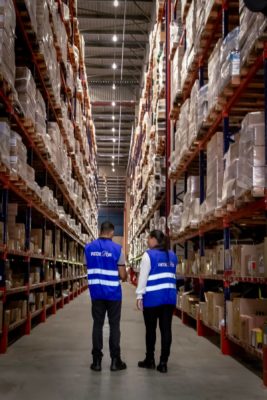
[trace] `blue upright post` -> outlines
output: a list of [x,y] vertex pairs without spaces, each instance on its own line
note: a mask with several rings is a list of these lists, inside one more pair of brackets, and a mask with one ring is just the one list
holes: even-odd
[[203,87],[204,85],[204,68],[202,60],[200,58],[199,65],[199,88]]
[[204,202],[205,198],[205,158],[204,151],[202,148],[199,153],[199,167],[200,179],[199,183],[200,187],[199,186],[200,192],[200,204],[202,204]]
[[[187,260],[188,260],[188,243],[189,242],[185,241],[184,246],[184,259]],[[187,183],[188,175],[187,171],[185,171],[184,176],[184,195],[187,191]]]
[[2,205],[3,223],[3,244],[6,245],[7,245],[7,227],[8,209],[8,200],[9,192],[7,188],[4,188],[3,190],[2,201]]
[[223,117],[223,126],[224,144],[224,154],[226,154],[229,149],[230,144],[229,127],[229,118],[228,114],[224,114]]
[[29,251],[30,250],[31,232],[32,214],[32,210],[31,206],[27,206],[26,213],[25,233],[25,251]]
[[267,44],[265,44],[264,53],[264,93],[265,99],[264,103],[265,117],[265,162],[267,165]]
[[223,21],[222,25],[223,29],[223,38],[224,38],[228,35],[229,31],[229,15],[228,4],[228,0],[224,0],[223,2],[222,9],[222,17]]

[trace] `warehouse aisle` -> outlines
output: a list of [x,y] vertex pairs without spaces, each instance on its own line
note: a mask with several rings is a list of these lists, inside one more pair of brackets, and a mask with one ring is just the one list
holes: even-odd
[[[173,329],[174,337],[171,359],[169,363],[169,374],[162,375],[155,371],[144,371],[136,367],[138,360],[143,357],[144,347],[144,328],[141,314],[135,310],[134,288],[126,283],[124,287],[124,306],[122,328],[122,337],[123,359],[127,360],[128,370],[114,374],[109,371],[109,359],[106,347],[103,363],[103,370],[100,374],[90,371],[89,366],[91,360],[90,353],[91,337],[90,339],[91,322],[89,315],[89,303],[87,292],[46,322],[33,330],[30,337],[24,337],[9,349],[7,354],[0,357],[0,398],[7,400],[29,400],[37,398],[41,400],[86,400],[90,399],[129,400],[143,399],[218,400],[260,400],[266,398],[267,391],[263,388],[261,380],[230,357],[223,357],[217,348],[206,340],[197,337],[195,331],[182,325],[178,318],[174,319]],[[107,325],[104,334],[108,335]]]

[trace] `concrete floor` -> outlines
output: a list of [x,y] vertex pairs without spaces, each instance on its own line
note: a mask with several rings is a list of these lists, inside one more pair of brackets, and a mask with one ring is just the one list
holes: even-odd
[[[205,339],[197,337],[195,331],[181,324],[179,318],[174,318],[172,354],[169,363],[169,374],[163,375],[155,371],[139,370],[136,363],[144,357],[144,328],[142,314],[135,309],[134,288],[125,283],[122,325],[122,343],[123,359],[127,362],[128,370],[113,374],[109,370],[110,363],[107,345],[104,350],[103,369],[101,374],[90,371],[91,331],[90,304],[87,293],[81,296],[43,324],[35,328],[30,335],[21,339],[8,349],[8,354],[0,356],[0,398],[7,400],[77,400],[97,399],[102,400],[170,399],[189,400],[256,400],[266,399],[267,391],[258,377],[232,358],[221,355],[218,348]],[[105,336],[108,337],[108,326],[105,326]]]

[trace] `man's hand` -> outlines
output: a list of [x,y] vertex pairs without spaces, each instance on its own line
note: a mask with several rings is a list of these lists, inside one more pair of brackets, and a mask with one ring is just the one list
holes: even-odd
[[118,268],[119,272],[119,276],[122,281],[122,282],[126,282],[127,280],[128,275],[127,274],[126,267],[124,266],[119,266]]
[[137,299],[136,301],[136,305],[138,310],[143,311],[143,300],[141,299]]

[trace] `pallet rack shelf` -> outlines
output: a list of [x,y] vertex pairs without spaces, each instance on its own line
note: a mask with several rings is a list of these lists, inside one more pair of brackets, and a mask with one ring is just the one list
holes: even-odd
[[[60,309],[87,289],[87,276],[83,256],[83,247],[87,238],[94,238],[96,228],[90,224],[84,211],[76,201],[69,182],[62,177],[62,173],[54,163],[46,148],[47,144],[42,136],[37,134],[37,128],[32,120],[27,119],[17,97],[16,89],[6,80],[5,71],[1,71],[0,94],[1,116],[20,137],[27,150],[28,167],[35,167],[42,187],[46,185],[70,220],[65,221],[51,205],[43,201],[40,194],[19,174],[15,175],[11,167],[0,158],[0,195],[1,201],[0,224],[1,237],[0,250],[0,299],[3,306],[3,314],[0,308],[0,353],[5,353],[9,345],[14,339],[31,332],[32,326],[46,321],[48,315],[54,315]],[[78,25],[74,23],[75,13],[73,0],[69,2],[70,12],[70,21],[64,21],[62,0],[55,1],[56,10],[48,9],[50,22],[59,71],[59,96],[55,97],[44,55],[40,46],[28,4],[23,0],[10,0],[9,6],[14,8],[16,23],[16,65],[27,66],[31,72],[34,83],[39,90],[45,104],[47,115],[46,121],[56,122],[59,130],[70,165],[70,177],[82,192],[81,197],[87,202],[90,213],[96,217],[96,184],[95,180],[96,154],[96,143],[87,81],[86,70],[83,64],[81,41]],[[56,33],[52,12],[58,12],[66,32],[60,32],[65,35],[67,56],[72,67],[75,71],[75,88],[81,82],[81,92],[67,88],[66,67]],[[10,204],[17,209],[16,215],[12,221],[24,227],[21,239],[11,241],[9,237],[10,216],[9,212]],[[64,114],[66,108],[69,121],[73,127],[74,137],[79,149],[79,160],[64,124]],[[78,100],[82,103],[83,133],[76,117]],[[36,250],[36,242],[31,242],[32,229],[41,237],[41,243]],[[80,52],[77,66],[74,57],[74,44]],[[70,23],[75,29],[69,29]]]
[[[183,155],[179,156],[179,149],[173,155],[178,161],[170,166],[168,175],[173,197],[169,204],[176,204],[176,200],[183,201],[182,197],[187,191],[187,177],[196,174],[199,178],[199,189],[200,205],[205,201],[205,184],[206,164],[205,153],[208,142],[219,131],[223,131],[224,156],[230,145],[230,130],[239,128],[241,122],[248,112],[265,110],[265,143],[267,142],[267,107],[266,88],[267,64],[266,28],[259,38],[254,38],[254,43],[246,57],[241,64],[239,81],[231,81],[224,86],[218,94],[216,105],[209,109],[206,117],[191,144],[189,144]],[[220,274],[209,274],[185,272],[184,278],[187,282],[191,282],[199,287],[200,298],[203,302],[204,288],[210,288],[219,287],[223,290],[225,302],[230,300],[231,288],[237,285],[241,291],[248,287],[255,293],[256,287],[265,288],[267,281],[265,276],[248,276],[235,273],[228,261],[227,257],[231,249],[230,235],[233,230],[238,228],[242,230],[242,238],[249,236],[253,228],[258,235],[258,240],[262,239],[264,227],[266,226],[266,189],[264,194],[259,198],[247,193],[235,201],[229,199],[225,205],[196,223],[192,224],[178,233],[171,234],[172,245],[176,248],[178,244],[186,264],[189,258],[188,250],[189,242],[194,244],[197,249],[200,259],[205,257],[206,243],[214,243],[221,237],[224,249],[224,272]],[[239,7],[242,2],[219,1],[209,2],[210,10],[201,29],[199,44],[183,79],[184,83],[180,91],[172,95],[173,103],[169,102],[169,116],[172,121],[167,127],[167,137],[172,137],[172,131],[181,115],[181,110],[185,103],[191,96],[191,92],[198,79],[200,89],[207,81],[207,61],[214,51],[218,38],[224,40],[230,31],[239,25]],[[220,335],[222,354],[233,355],[241,348],[251,355],[263,360],[263,381],[267,386],[266,361],[266,348],[257,349],[228,334],[226,304],[224,303],[224,325],[219,329],[203,322],[198,314],[196,318],[196,328],[199,336],[209,336],[212,332]],[[182,2],[186,7],[181,20],[181,2],[166,0],[166,12],[169,18],[177,21],[182,24],[182,32],[176,40],[172,49],[167,45],[167,92],[171,92],[171,64],[181,48],[187,49],[187,41],[186,22],[192,2]],[[184,323],[188,323],[193,318],[180,309],[175,313],[181,317]],[[167,31],[167,41],[170,40],[170,32]],[[180,187],[177,196],[176,185]],[[266,161],[267,156],[265,144]]]

